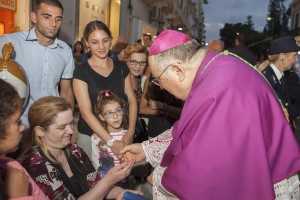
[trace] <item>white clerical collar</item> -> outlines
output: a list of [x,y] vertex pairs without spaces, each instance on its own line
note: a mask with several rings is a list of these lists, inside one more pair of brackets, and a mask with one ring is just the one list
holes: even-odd
[[273,70],[278,80],[280,80],[282,78],[283,74],[280,70],[279,72],[279,69],[272,63],[270,63],[270,66]]

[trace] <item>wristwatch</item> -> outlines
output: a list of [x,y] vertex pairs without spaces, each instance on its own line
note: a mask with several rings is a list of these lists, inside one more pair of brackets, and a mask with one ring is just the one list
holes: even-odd
[[109,148],[113,146],[114,142],[116,141],[115,138],[111,138],[113,139],[108,140],[106,143]]

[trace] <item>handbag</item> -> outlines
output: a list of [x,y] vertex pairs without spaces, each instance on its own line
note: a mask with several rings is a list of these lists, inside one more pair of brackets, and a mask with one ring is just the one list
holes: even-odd
[[133,141],[133,143],[140,143],[146,140],[148,140],[148,128],[144,119],[139,116],[137,116],[137,118],[135,130]]

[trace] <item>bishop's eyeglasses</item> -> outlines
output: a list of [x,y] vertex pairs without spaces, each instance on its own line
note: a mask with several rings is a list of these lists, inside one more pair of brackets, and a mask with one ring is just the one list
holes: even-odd
[[[158,76],[153,78],[155,79],[152,80],[152,83],[158,86],[162,89],[162,87],[160,83],[161,82],[160,78],[170,66],[174,65],[174,63],[169,65],[161,72],[162,73]],[[180,64],[179,61],[178,64]]]

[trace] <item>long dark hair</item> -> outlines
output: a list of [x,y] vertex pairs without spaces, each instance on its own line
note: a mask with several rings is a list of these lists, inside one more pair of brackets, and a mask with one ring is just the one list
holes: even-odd
[[18,94],[14,87],[5,81],[1,79],[0,80],[0,139],[6,138],[5,137],[7,125],[9,123],[7,123],[11,116],[16,113],[16,107],[17,109],[20,103],[20,99]]
[[88,41],[88,38],[90,34],[96,30],[101,30],[108,34],[111,39],[112,39],[112,34],[110,30],[102,21],[96,20],[94,21],[92,21],[87,24],[85,28],[83,33],[83,37],[85,41]]
[[[7,124],[9,119],[10,121],[10,117],[17,112],[16,109],[17,108],[20,101],[19,96],[17,92],[12,85],[1,79],[0,80],[0,140],[5,139],[6,135]],[[0,199],[8,199],[8,197],[7,193],[5,189],[5,185],[4,183],[6,171],[5,166],[3,168],[0,164]]]
[[81,41],[77,41],[74,45],[73,49],[73,53],[77,52],[76,51],[76,46],[78,45],[82,46],[81,47],[80,53],[83,54],[84,54],[84,46],[82,42]]

